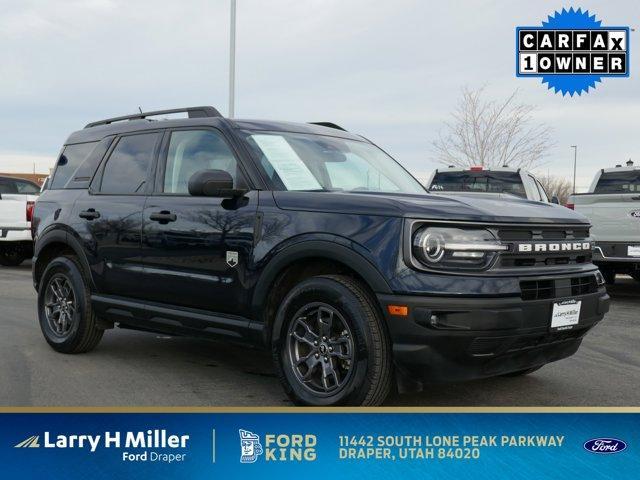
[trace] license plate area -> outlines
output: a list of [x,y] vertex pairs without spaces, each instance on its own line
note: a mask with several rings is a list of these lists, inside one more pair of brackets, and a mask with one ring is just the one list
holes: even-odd
[[627,248],[627,256],[632,257],[640,257],[640,245],[629,245]]
[[554,302],[552,311],[550,329],[552,331],[563,331],[572,329],[579,324],[581,305],[582,301],[573,299],[569,299],[556,302]]

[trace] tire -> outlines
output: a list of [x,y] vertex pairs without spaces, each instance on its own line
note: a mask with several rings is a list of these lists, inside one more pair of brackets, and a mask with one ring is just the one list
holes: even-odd
[[272,333],[272,352],[278,376],[287,394],[295,404],[313,406],[373,406],[382,404],[390,391],[393,372],[390,341],[375,300],[361,283],[349,277],[337,275],[311,277],[294,287],[285,297],[278,310]]
[[21,265],[26,259],[26,258],[20,248],[11,248],[11,247],[0,250],[0,266],[13,267]]
[[539,366],[526,369],[509,373],[502,375],[504,377],[516,377],[528,375],[537,371],[543,367],[543,365]]
[[[104,330],[97,327],[97,319],[91,307],[89,286],[88,281],[77,259],[72,256],[63,256],[56,258],[49,263],[41,279],[38,291],[38,316],[41,329],[46,340],[53,349],[59,352],[71,354],[88,352],[95,348],[102,338]],[[67,307],[61,307],[65,302]],[[69,303],[73,301],[73,308]]]
[[616,280],[616,274],[615,270],[607,269],[601,269],[601,272],[604,278],[607,285],[614,285]]

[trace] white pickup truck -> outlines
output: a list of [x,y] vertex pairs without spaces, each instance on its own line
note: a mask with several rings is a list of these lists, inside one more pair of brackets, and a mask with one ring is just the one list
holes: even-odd
[[628,274],[640,282],[640,167],[634,167],[630,160],[626,167],[618,166],[614,168],[600,170],[596,175],[587,193],[575,194],[570,197],[568,206],[589,218],[592,224],[591,234],[595,241],[593,262],[598,265],[607,282],[613,284],[617,273]]
[[40,187],[36,184],[27,180],[10,177],[0,177],[0,266],[17,266],[33,255],[33,242],[31,234],[31,219],[35,202],[40,192]]
[[521,169],[507,167],[487,168],[480,166],[475,166],[467,169],[453,167],[438,169],[433,172],[425,185],[430,193],[443,194],[454,193],[458,195],[473,195],[480,194],[485,197],[490,196],[498,198],[506,196],[516,197],[546,203],[559,203],[555,196],[550,198],[539,180],[531,173]]

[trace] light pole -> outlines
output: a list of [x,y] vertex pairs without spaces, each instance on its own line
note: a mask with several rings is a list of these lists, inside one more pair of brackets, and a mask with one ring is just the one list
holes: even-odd
[[236,0],[231,0],[230,9],[230,42],[229,65],[229,102],[228,117],[233,119],[235,112],[235,53],[236,21]]
[[574,155],[573,174],[573,192],[575,195],[576,191],[576,176],[577,156],[577,145],[573,145],[570,147],[574,149]]

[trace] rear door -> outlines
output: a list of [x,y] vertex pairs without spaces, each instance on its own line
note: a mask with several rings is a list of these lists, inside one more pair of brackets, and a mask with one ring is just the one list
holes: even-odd
[[150,288],[145,291],[145,298],[154,302],[207,310],[214,313],[242,314],[243,307],[248,309],[247,268],[252,254],[258,198],[258,191],[249,191],[244,197],[233,199],[189,196],[188,183],[192,175],[198,171],[214,169],[227,171],[234,178],[234,188],[247,188],[246,175],[236,153],[220,131],[214,128],[200,127],[185,129],[175,129],[167,132],[159,160],[154,194],[149,196],[144,210],[143,229],[143,261]]
[[143,298],[146,286],[141,257],[142,214],[146,197],[152,186],[152,167],[159,148],[162,134],[158,131],[146,131],[116,137],[89,188],[81,193],[72,212],[72,226],[82,242],[98,288],[98,293],[133,298]]

